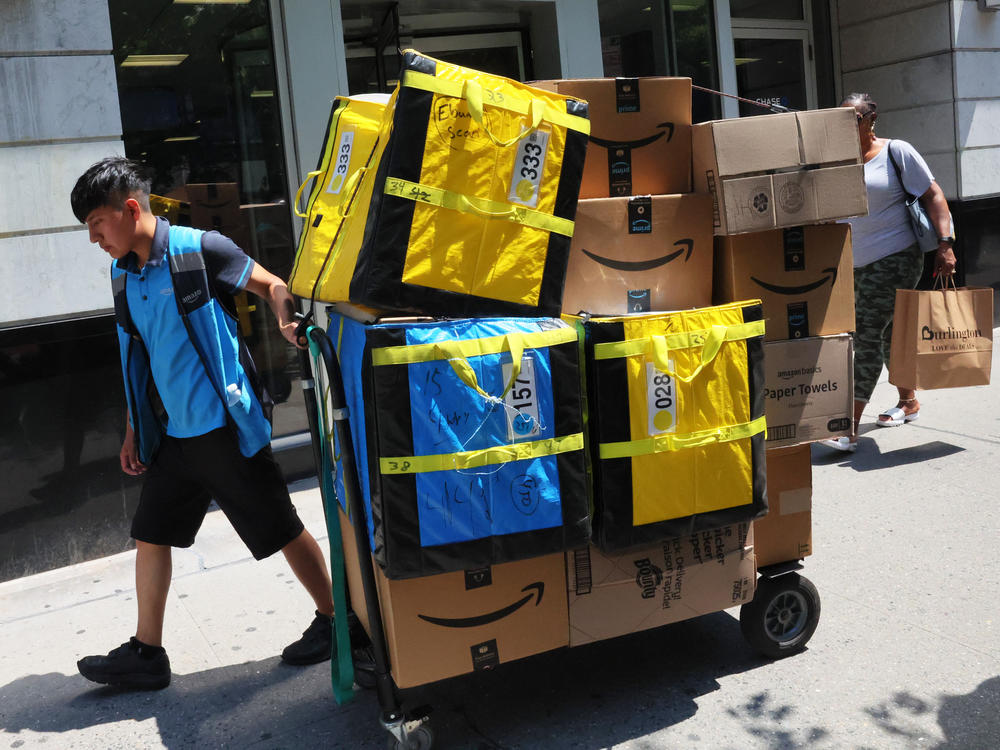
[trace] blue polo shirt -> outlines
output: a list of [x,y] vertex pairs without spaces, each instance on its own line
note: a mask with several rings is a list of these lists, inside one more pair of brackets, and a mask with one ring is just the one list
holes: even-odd
[[[133,252],[117,262],[117,266],[128,273],[126,291],[129,313],[148,351],[153,379],[168,417],[166,434],[183,439],[201,435],[227,424],[224,408],[188,335],[175,300],[168,264],[164,262],[168,243],[169,222],[158,217],[148,262],[139,269]],[[202,250],[209,279],[216,296],[231,295],[243,291],[255,264],[232,240],[212,230],[202,235]]]

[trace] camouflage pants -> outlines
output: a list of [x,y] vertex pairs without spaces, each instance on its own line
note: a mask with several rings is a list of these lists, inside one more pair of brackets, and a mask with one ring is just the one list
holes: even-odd
[[896,289],[914,289],[923,271],[923,256],[918,246],[914,245],[901,251],[854,270],[856,314],[855,335],[855,378],[854,395],[856,400],[867,402],[870,398],[884,365],[889,361],[895,295]]

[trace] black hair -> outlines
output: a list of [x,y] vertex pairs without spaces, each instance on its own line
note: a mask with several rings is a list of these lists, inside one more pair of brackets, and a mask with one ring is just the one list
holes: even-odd
[[151,181],[146,175],[142,166],[124,157],[114,156],[105,158],[89,167],[78,179],[71,193],[71,202],[73,213],[81,223],[85,223],[88,215],[94,210],[103,206],[109,206],[120,209],[128,198],[135,198],[144,210],[149,211],[149,195],[151,187]]
[[864,112],[860,113],[864,116],[871,114],[877,115],[878,104],[866,93],[851,93],[846,96],[840,106],[849,106],[857,108],[859,104],[864,108]]

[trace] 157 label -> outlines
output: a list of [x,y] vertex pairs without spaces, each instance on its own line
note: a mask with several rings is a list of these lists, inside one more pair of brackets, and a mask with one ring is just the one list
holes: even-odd
[[[652,362],[646,362],[647,403],[648,407],[648,428],[649,436],[676,432],[677,410],[677,396],[674,377],[657,369]],[[674,369],[674,364],[672,360],[668,360],[668,369]]]
[[536,130],[520,141],[516,155],[510,190],[508,196],[508,201],[533,208],[537,207],[541,180],[550,135],[549,131],[541,130]]
[[327,192],[333,194],[339,194],[345,182],[350,162],[354,135],[353,131],[345,131],[341,137],[335,157],[336,160],[334,170],[328,187]]
[[[526,355],[522,357],[520,373],[505,396],[507,419],[507,437],[511,442],[540,435],[540,427],[536,383],[532,357]],[[513,369],[512,364],[504,363],[502,367],[504,383],[509,381]]]

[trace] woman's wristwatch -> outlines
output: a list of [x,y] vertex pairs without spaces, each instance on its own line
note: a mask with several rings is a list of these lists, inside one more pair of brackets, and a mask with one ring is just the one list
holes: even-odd
[[953,247],[955,242],[955,237],[950,235],[946,236],[942,236],[938,237],[938,241],[939,245],[943,244],[947,244],[949,247]]

